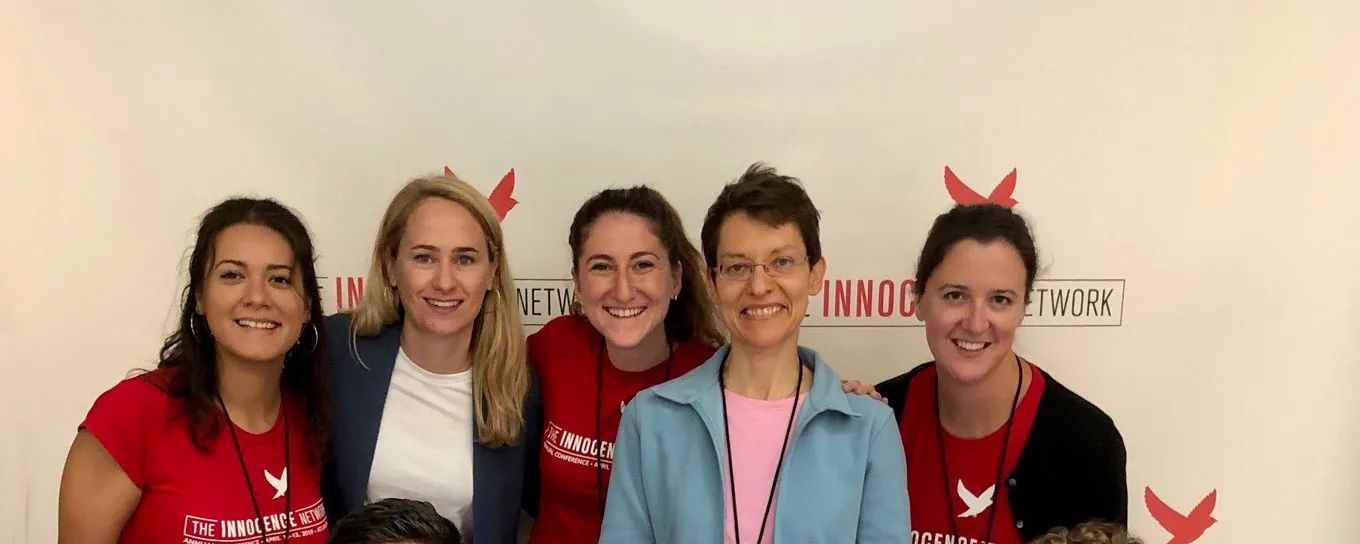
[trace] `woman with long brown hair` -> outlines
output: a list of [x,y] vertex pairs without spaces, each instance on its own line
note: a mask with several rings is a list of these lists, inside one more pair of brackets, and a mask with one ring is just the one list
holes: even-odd
[[545,433],[535,475],[541,475],[540,498],[530,543],[537,544],[599,542],[615,436],[626,405],[639,391],[685,374],[705,362],[724,341],[705,282],[703,257],[686,236],[680,216],[659,192],[647,186],[606,189],[590,197],[577,211],[568,234],[575,296],[572,314],[556,318],[528,338],[530,358],[543,385]]
[[58,540],[62,544],[172,542],[282,542],[324,544],[327,538],[327,511],[321,506],[320,473],[330,439],[325,328],[316,326],[322,312],[312,242],[305,226],[293,212],[273,200],[233,198],[216,205],[202,219],[188,267],[189,283],[184,289],[177,329],[165,340],[157,369],[124,380],[98,397],[81,424],[67,458],[59,493]]

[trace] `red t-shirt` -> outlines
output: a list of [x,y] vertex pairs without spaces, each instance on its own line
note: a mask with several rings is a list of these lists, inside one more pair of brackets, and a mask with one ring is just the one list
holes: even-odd
[[[1009,501],[1010,488],[1006,482],[1018,459],[1030,432],[1044,386],[1043,374],[1031,365],[1031,384],[1016,409],[1000,484],[997,486],[997,473],[1006,433],[1005,425],[987,436],[975,439],[962,439],[943,431],[949,476],[947,489],[941,464],[935,391],[936,366],[932,366],[922,370],[910,383],[900,428],[908,467],[908,490],[911,507],[912,542],[923,544],[954,542],[961,544],[1022,544],[1023,540],[1014,524]],[[952,501],[958,534],[954,535],[946,500]],[[990,542],[986,540],[988,519],[994,519]]]
[[[599,541],[602,523],[600,507],[600,483],[607,492],[615,440],[625,404],[642,390],[662,383],[666,378],[668,363],[663,363],[643,372],[627,372],[616,368],[604,355],[603,390],[599,429],[601,446],[597,448],[597,386],[601,336],[585,318],[570,315],[554,319],[528,338],[528,350],[540,380],[544,410],[544,426],[539,463],[542,483],[538,516],[535,520],[530,537],[532,544],[572,544]],[[679,342],[672,352],[668,377],[674,379],[703,364],[716,352],[716,348],[695,340]],[[596,462],[598,452],[603,470],[597,475]]]
[[[159,369],[147,375],[125,379],[97,398],[81,425],[96,438],[142,491],[141,499],[123,529],[118,543],[246,544],[261,543],[255,508],[249,497],[240,462],[228,428],[224,427],[205,455],[192,444],[187,423],[166,393],[146,379],[164,383],[169,373]],[[273,429],[258,435],[236,429],[269,542],[282,542],[285,524],[291,520],[290,544],[325,544],[328,538],[327,517],[320,495],[320,467],[309,462],[311,440],[302,433],[307,421],[301,406],[289,403],[290,461],[284,463],[284,427],[281,416]],[[285,490],[292,510],[290,515],[285,512]],[[218,411],[223,423],[232,424]]]

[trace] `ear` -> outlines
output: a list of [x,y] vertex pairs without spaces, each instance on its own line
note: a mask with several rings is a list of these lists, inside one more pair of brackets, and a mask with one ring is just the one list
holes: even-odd
[[913,284],[913,289],[911,293],[912,302],[914,306],[914,315],[918,321],[924,322],[925,318],[925,308],[923,308],[923,304],[924,300],[922,296],[918,294],[915,288],[915,284]]
[[671,292],[671,299],[677,299],[683,288],[683,273],[682,266],[677,264],[672,266],[672,280],[673,288]]
[[824,280],[827,264],[824,256],[811,266],[809,281],[812,283],[809,287],[809,295],[815,295],[819,294],[824,284]]
[[384,271],[387,281],[389,287],[396,288],[397,284],[395,266],[395,258],[388,258],[383,264]]

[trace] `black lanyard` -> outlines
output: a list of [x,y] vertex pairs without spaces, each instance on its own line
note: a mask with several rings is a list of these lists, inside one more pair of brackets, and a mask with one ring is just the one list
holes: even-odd
[[[1017,354],[1015,358],[1019,372],[1011,409],[1007,421],[1004,441],[993,490],[994,495],[987,523],[986,533],[983,542],[990,543],[997,507],[997,503],[1002,492],[1001,485],[1014,416],[1017,408],[1023,381],[1023,367]],[[944,443],[942,417],[940,412],[939,376],[937,367],[935,379],[935,389],[937,420],[937,434],[942,472],[944,479],[944,489],[951,527],[955,536],[962,537],[959,532],[953,506],[953,495],[950,489],[946,455]]]
[[[288,414],[286,403],[281,397],[280,410],[282,414],[284,430],[284,468],[286,489],[284,493],[285,505],[285,525],[283,542],[286,544],[290,539],[292,526],[291,519],[291,479],[292,473],[289,469],[290,461],[290,439],[291,429],[288,424]],[[217,399],[227,420],[226,424],[231,433],[232,438],[251,501],[254,509],[262,543],[267,542],[267,533],[265,529],[261,512],[246,464],[240,443],[224,403],[219,394]]]
[[[605,338],[601,336],[599,344],[599,351],[597,359],[597,406],[596,429],[596,458],[597,492],[601,515],[604,515],[606,498],[602,462],[602,449],[603,445],[602,432],[602,409],[604,361],[606,347]],[[661,384],[669,380],[672,368],[673,348],[669,339],[667,339],[668,355],[666,361],[665,373]]]
[[[719,369],[719,391],[722,401],[723,419],[727,453],[728,478],[730,482],[732,501],[732,516],[736,543],[740,544],[741,538],[740,534],[733,458],[727,406],[724,372],[730,350],[725,355]],[[780,455],[762,518],[761,528],[756,540],[757,544],[762,540],[777,487],[781,470],[798,407],[798,397],[801,393],[801,385],[803,377],[802,361],[798,361],[798,378],[794,392],[793,401],[785,436],[781,446]]]

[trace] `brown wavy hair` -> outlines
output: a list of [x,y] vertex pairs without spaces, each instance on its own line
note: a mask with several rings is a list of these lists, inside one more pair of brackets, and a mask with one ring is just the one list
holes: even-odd
[[[667,253],[671,265],[681,270],[681,290],[677,299],[670,302],[663,324],[668,339],[675,340],[697,339],[710,345],[719,346],[726,343],[725,337],[719,327],[714,306],[708,291],[703,256],[687,237],[679,214],[659,192],[645,185],[607,189],[592,196],[578,210],[570,227],[568,242],[572,252],[572,275],[577,275],[584,243],[592,226],[604,214],[614,212],[632,214],[647,220]],[[581,315],[579,304],[573,303],[572,312]]]
[[287,393],[301,396],[306,416],[305,434],[310,437],[313,461],[322,462],[330,450],[331,426],[328,367],[325,361],[326,332],[321,319],[324,315],[315,265],[315,253],[308,229],[296,213],[275,200],[239,197],[225,200],[209,210],[201,219],[188,265],[189,282],[182,291],[181,309],[176,329],[167,337],[159,353],[158,369],[174,371],[167,373],[143,374],[142,378],[163,390],[177,404],[188,421],[194,446],[205,453],[221,431],[220,418],[214,417],[219,386],[216,362],[216,345],[206,320],[196,312],[196,299],[203,291],[218,236],[229,227],[241,224],[259,225],[273,230],[285,239],[291,247],[295,264],[301,276],[301,294],[308,309],[311,327],[304,326],[298,343],[285,354],[281,387]]

